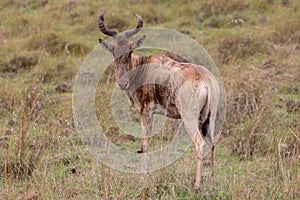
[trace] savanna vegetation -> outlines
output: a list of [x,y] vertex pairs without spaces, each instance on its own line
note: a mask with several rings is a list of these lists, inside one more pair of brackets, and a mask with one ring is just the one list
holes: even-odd
[[[300,199],[300,19],[300,2],[296,0],[214,0],[210,1],[182,0],[109,0],[105,1],[87,0],[74,1],[70,0],[25,0],[21,1],[1,0],[0,5],[0,171],[0,199],[175,199]],[[134,27],[137,21],[131,14],[137,11],[143,18],[145,27],[150,26],[170,28],[186,34],[198,41],[208,52],[214,60],[222,75],[227,95],[227,115],[222,137],[218,143],[216,150],[216,185],[214,191],[209,180],[209,166],[205,166],[203,186],[201,193],[194,193],[192,189],[195,165],[192,149],[172,165],[147,175],[129,174],[110,169],[103,165],[92,156],[82,143],[75,128],[72,116],[72,88],[77,71],[84,58],[98,43],[98,38],[103,36],[97,28],[97,19],[100,12],[106,12],[106,23],[108,27],[122,31]],[[107,133],[115,144],[135,150],[139,147],[140,140],[125,135],[111,122],[104,122],[99,118]],[[104,94],[109,94],[115,83],[111,80],[108,88],[98,88],[97,107],[99,115],[109,114],[109,98]],[[172,123],[170,123],[163,134],[156,137],[153,143],[172,139]]]

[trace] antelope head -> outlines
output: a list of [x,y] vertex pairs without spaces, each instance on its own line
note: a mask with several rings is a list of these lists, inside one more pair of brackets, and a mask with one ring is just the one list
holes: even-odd
[[100,14],[98,21],[98,26],[101,32],[113,38],[116,44],[110,44],[110,43],[99,38],[99,42],[101,46],[112,54],[114,58],[114,68],[115,76],[117,83],[121,90],[129,89],[129,72],[132,67],[131,56],[133,51],[141,46],[146,36],[144,35],[140,38],[133,42],[129,42],[129,38],[139,32],[143,26],[143,20],[139,15],[135,13],[134,15],[138,20],[137,27],[133,29],[125,31],[122,34],[114,30],[110,30],[105,27],[104,22],[104,14]]

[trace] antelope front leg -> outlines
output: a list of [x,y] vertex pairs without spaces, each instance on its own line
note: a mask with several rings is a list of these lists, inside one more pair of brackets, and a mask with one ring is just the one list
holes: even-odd
[[148,113],[150,112],[146,112],[141,115],[141,121],[142,133],[142,137],[141,150],[137,152],[140,153],[147,153],[148,151],[149,144],[150,140],[149,136],[151,135],[152,123],[152,114]]
[[144,113],[143,113],[141,117],[142,135],[141,151],[138,153],[145,153],[142,155],[141,166],[141,170],[145,173],[147,173],[148,165],[147,156],[149,155],[145,154],[148,152],[149,143],[150,139],[149,137],[151,134],[152,118],[152,114],[151,114],[148,112]]

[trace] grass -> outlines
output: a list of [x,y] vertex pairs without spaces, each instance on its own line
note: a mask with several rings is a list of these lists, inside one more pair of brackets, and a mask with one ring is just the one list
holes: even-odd
[[[44,0],[36,1],[0,1],[0,8],[0,69],[1,73],[0,82],[0,199],[206,199],[300,199],[300,193],[300,70],[300,25],[299,21],[300,5],[298,1],[275,0],[233,1],[153,0],[110,1],[100,2],[94,0],[84,1],[55,0],[51,1]],[[209,166],[204,166],[204,181],[201,193],[193,193],[192,188],[195,172],[194,150],[192,148],[173,164],[158,171],[145,175],[123,173],[110,169],[94,158],[83,145],[76,131],[72,116],[72,90],[57,90],[58,86],[72,87],[78,69],[85,56],[98,44],[98,37],[104,37],[97,29],[97,15],[105,10],[107,26],[122,31],[133,27],[137,24],[131,13],[138,12],[144,19],[144,25],[171,28],[187,34],[199,42],[211,55],[219,68],[223,78],[227,94],[227,117],[222,137],[216,149],[216,191],[209,183]],[[107,88],[98,88],[96,100],[98,119],[106,134],[116,145],[135,152],[140,146],[140,139],[126,136],[117,126],[110,115],[110,92],[114,86],[114,81],[108,69],[106,78]],[[154,136],[151,142],[151,150],[158,149],[173,138],[176,122],[167,119],[167,124],[161,133]]]

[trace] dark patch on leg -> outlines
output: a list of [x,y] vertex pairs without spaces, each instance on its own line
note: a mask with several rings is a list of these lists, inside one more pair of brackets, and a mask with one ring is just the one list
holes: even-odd
[[204,137],[206,137],[208,133],[209,126],[210,122],[210,111],[207,117],[202,126],[202,133]]

